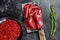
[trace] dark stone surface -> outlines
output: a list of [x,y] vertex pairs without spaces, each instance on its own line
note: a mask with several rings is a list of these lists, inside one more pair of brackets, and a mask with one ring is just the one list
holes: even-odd
[[[59,28],[60,24],[60,0],[33,0],[34,4],[35,3],[39,5],[40,6],[41,6],[43,13],[43,21],[44,23],[43,28],[44,28],[47,40],[60,40],[60,26]],[[26,1],[28,0],[8,0],[8,3],[7,0],[3,2],[1,2],[1,0],[0,1],[0,18],[3,17],[10,15],[9,16],[9,17],[16,18],[20,23],[22,27],[23,31],[23,35],[21,40],[39,40],[38,33],[37,32],[31,33],[27,34],[29,33],[26,33],[26,29],[24,27],[22,20],[23,14],[22,7],[21,3],[23,3],[27,2],[32,1],[32,0]],[[50,4],[53,4],[55,6],[55,10],[57,14],[57,22],[56,20],[57,24],[57,30],[54,36],[55,37],[49,37],[50,24],[49,20],[50,21],[49,17],[50,9]],[[18,40],[20,40],[19,38]],[[5,6],[6,5],[8,6]],[[6,9],[7,8],[9,9]],[[7,12],[7,13],[6,14],[6,12]],[[18,13],[17,14],[17,12],[18,12]]]

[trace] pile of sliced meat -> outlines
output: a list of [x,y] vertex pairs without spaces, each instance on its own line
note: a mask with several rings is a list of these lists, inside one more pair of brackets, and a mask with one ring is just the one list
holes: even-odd
[[21,29],[19,24],[17,24],[19,23],[14,20],[9,19],[0,24],[0,40],[16,40],[19,36],[21,33]]
[[25,21],[24,19],[24,24],[27,29],[36,30],[42,29],[41,28],[43,24],[42,15],[42,11],[40,7],[38,5],[34,4],[30,3],[32,4],[28,4],[24,5],[24,17]]

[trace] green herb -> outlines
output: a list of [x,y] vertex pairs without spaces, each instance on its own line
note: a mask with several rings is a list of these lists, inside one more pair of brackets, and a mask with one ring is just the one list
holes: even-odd
[[54,36],[54,35],[56,31],[56,13],[54,9],[54,6],[52,5],[50,5],[50,35],[53,36]]

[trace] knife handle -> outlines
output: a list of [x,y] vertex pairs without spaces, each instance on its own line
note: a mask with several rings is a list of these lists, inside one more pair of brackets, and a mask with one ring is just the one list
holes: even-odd
[[40,29],[42,30],[39,30],[39,36],[40,40],[46,40],[46,35],[45,37],[44,29]]

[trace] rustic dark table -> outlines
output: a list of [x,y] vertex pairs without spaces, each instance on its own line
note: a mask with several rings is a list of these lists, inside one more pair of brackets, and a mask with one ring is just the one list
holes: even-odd
[[[60,0],[33,0],[33,2],[37,3],[38,5],[41,6],[43,12],[43,22],[45,23],[44,24],[43,27],[45,31],[46,38],[47,40],[60,40]],[[14,17],[19,20],[21,19],[21,16],[20,13],[22,14],[23,12],[20,10],[22,5],[21,4],[25,2],[28,2],[32,0],[28,0],[28,1],[25,0],[25,1],[24,0],[11,0],[12,1],[13,6],[11,5],[11,3],[8,5],[8,3],[6,2],[7,5],[9,6],[9,5],[11,6],[9,10],[11,9],[12,10],[12,12],[10,13],[8,11],[6,11],[7,9],[5,11],[5,7],[8,7],[6,6],[4,7],[5,4],[1,6],[1,2],[0,2],[0,17],[3,17],[4,15],[6,15],[6,12],[8,13],[7,15],[9,14],[9,16]],[[50,19],[49,19],[49,13],[50,13],[50,4],[53,4],[55,6],[55,10],[57,14],[57,21],[56,22],[57,22],[57,30],[55,34],[54,37],[49,37],[49,30],[50,30]],[[25,28],[22,27],[23,28],[23,35],[22,35],[22,39],[21,40],[39,40],[38,33],[37,32],[34,32],[34,33],[29,33],[30,34],[26,33],[26,31]],[[17,11],[17,9],[20,9],[18,10],[19,11],[19,14],[17,15],[17,12],[15,12],[15,11]],[[23,23],[22,22],[20,22],[23,27]],[[13,8],[15,10],[13,13]],[[15,5],[16,2],[16,5]],[[10,0],[9,1],[10,2]],[[15,7],[15,9],[14,8]],[[12,7],[12,8],[11,8]],[[17,8],[17,9],[16,9]],[[16,10],[15,9],[16,9]],[[12,16],[11,15],[12,15]],[[18,15],[19,15],[19,16]]]

